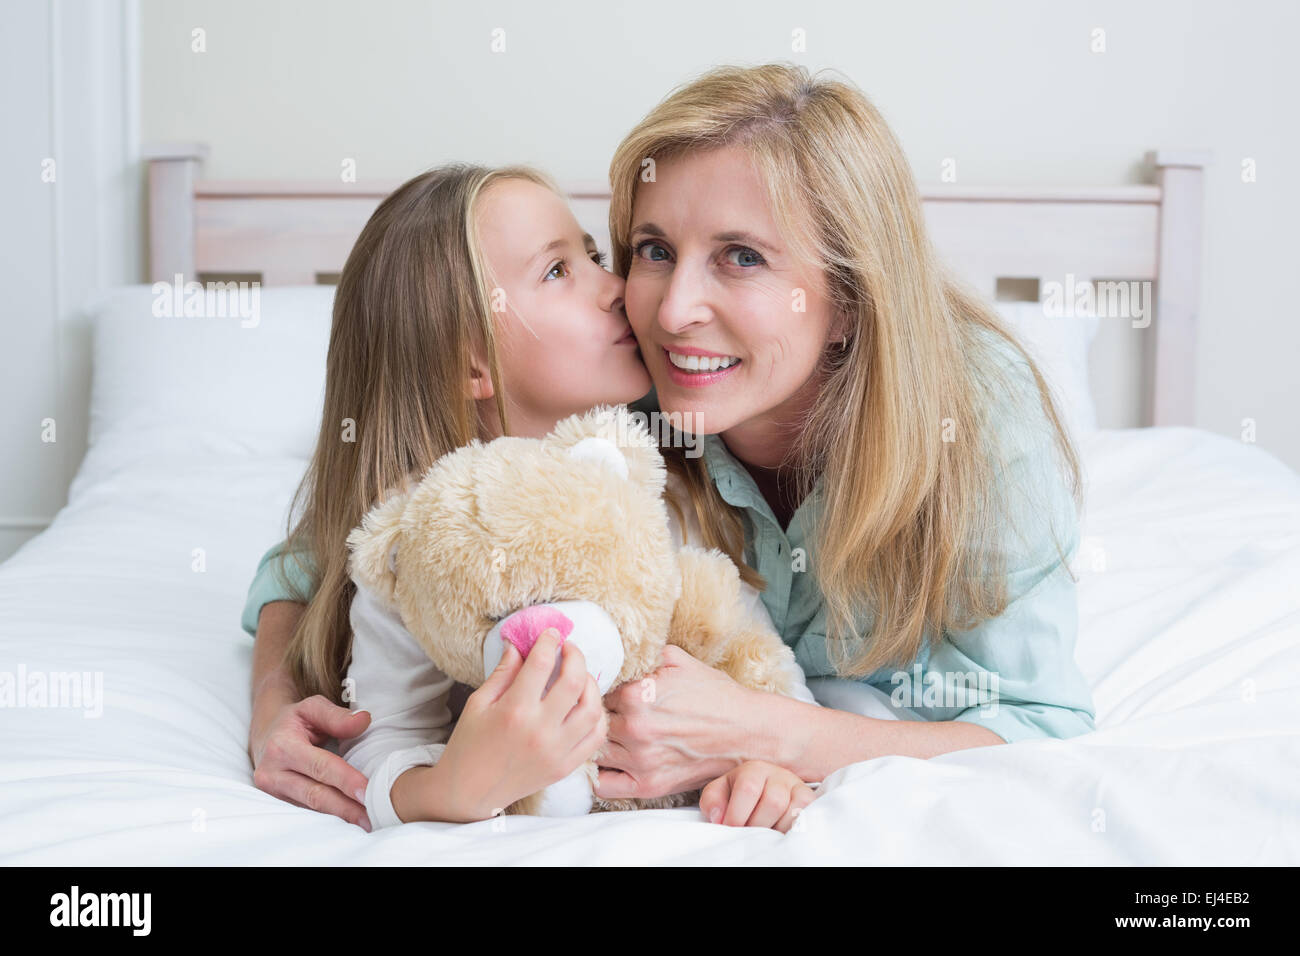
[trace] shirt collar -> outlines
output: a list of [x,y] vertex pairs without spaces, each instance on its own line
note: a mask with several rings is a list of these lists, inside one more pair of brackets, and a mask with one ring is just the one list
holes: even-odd
[[[735,507],[757,511],[775,523],[775,516],[747,469],[730,453],[719,434],[704,435],[703,446],[703,456],[710,476],[723,499]],[[815,502],[823,493],[823,478],[819,475],[810,496]],[[803,508],[806,501],[798,507]]]

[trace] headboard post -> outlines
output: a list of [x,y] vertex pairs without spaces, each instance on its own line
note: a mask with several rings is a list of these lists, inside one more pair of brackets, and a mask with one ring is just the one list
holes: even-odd
[[144,150],[143,158],[148,162],[150,282],[164,281],[172,282],[176,273],[193,280],[195,272],[195,221],[194,206],[195,184],[199,167],[208,156],[208,146],[197,143],[154,144]]
[[1199,315],[1202,261],[1204,170],[1212,158],[1208,152],[1163,150],[1148,152],[1147,161],[1154,164],[1162,193],[1158,237],[1158,263],[1153,346],[1149,351],[1150,409],[1146,419],[1154,426],[1195,425],[1195,401],[1196,329]]

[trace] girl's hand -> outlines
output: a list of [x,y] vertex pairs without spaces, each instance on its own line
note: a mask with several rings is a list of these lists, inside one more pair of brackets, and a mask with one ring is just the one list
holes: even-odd
[[261,790],[294,804],[337,816],[370,832],[371,826],[364,807],[364,795],[368,782],[365,776],[341,757],[320,746],[331,738],[344,739],[361,735],[369,724],[370,714],[364,711],[352,712],[320,695],[283,705],[264,730],[251,736],[249,752],[254,766],[253,783]]
[[[583,652],[572,642],[560,646],[560,634],[552,627],[542,632],[526,660],[521,660],[518,650],[508,642],[499,665],[481,686],[469,696],[445,750],[436,766],[436,775],[451,791],[439,797],[440,819],[480,820],[491,817],[517,800],[563,779],[592,757],[605,741],[607,723],[598,686],[587,670]],[[545,689],[558,657],[562,662],[559,675],[549,690]]]
[[751,760],[744,763],[708,784],[701,793],[700,808],[708,822],[731,826],[770,827],[782,833],[788,832],[798,814],[815,799],[816,794],[799,776],[783,767],[763,761]]

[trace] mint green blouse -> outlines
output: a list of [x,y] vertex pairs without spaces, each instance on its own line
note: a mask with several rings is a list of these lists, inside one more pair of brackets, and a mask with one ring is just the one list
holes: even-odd
[[[941,642],[926,645],[910,669],[884,668],[861,679],[890,696],[892,702],[928,720],[964,720],[984,726],[1008,742],[1036,738],[1067,738],[1094,730],[1094,708],[1089,687],[1073,658],[1078,619],[1075,583],[1049,536],[1033,542],[1032,554],[1009,563],[1009,604],[1002,614],[965,631],[945,631]],[[765,578],[767,588],[759,593],[781,637],[793,650],[807,677],[837,676],[827,648],[826,608],[811,568],[814,535],[821,498],[820,482],[794,513],[787,528],[782,529],[749,472],[729,453],[719,435],[706,436],[703,455],[711,478],[724,500],[744,514],[745,560]],[[1058,533],[1067,561],[1079,541],[1073,504],[1062,479]],[[1012,464],[1011,475],[1047,468],[1046,451],[1027,453]],[[853,631],[869,640],[872,616],[863,613]]]
[[[1014,428],[1000,424],[994,432],[1009,443],[999,479],[1043,491],[1051,507],[1018,514],[1015,533],[1007,532],[1006,554],[1010,603],[1003,613],[964,631],[946,631],[937,643],[928,642],[910,669],[885,668],[861,679],[926,720],[964,720],[984,726],[1008,742],[1039,738],[1068,738],[1094,730],[1094,706],[1088,685],[1074,659],[1078,620],[1076,585],[1050,534],[1054,523],[1067,562],[1079,544],[1077,514],[1058,468],[1044,420],[1036,427]],[[732,456],[719,435],[707,435],[702,452],[710,476],[724,500],[741,512],[745,529],[745,560],[767,580],[760,595],[775,627],[809,677],[836,676],[827,649],[825,605],[811,568],[815,552],[812,541],[821,499],[821,482],[796,510],[788,527],[782,529],[749,472]],[[280,562],[281,543],[264,554],[251,585],[242,618],[243,629],[255,636],[261,606],[273,600],[296,600],[292,593],[311,594],[306,560]],[[870,639],[871,615],[863,614],[854,630],[862,639]],[[652,394],[633,407],[649,412],[658,406]],[[274,567],[283,562],[287,581],[280,581]]]

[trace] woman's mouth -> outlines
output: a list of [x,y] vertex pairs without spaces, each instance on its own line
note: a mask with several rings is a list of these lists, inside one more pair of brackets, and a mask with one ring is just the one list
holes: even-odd
[[741,364],[742,360],[734,356],[690,354],[675,352],[665,348],[663,352],[668,362],[668,372],[671,380],[677,384],[692,387],[699,387],[715,383],[733,372]]

